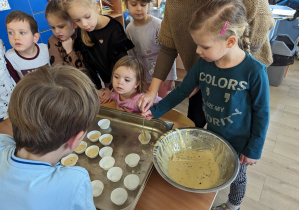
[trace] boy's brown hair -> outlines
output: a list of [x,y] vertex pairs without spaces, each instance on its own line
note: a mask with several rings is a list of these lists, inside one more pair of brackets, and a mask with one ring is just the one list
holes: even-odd
[[29,23],[30,29],[33,35],[37,33],[38,33],[38,27],[37,23],[34,18],[30,15],[24,12],[17,10],[15,10],[8,14],[5,21],[6,26],[6,28],[9,23],[16,21],[28,22]]
[[28,74],[18,83],[13,91],[9,105],[8,111],[13,129],[13,134],[16,144],[16,150],[24,148],[30,153],[38,155],[43,155],[56,150],[65,143],[72,137],[82,131],[86,131],[98,112],[99,108],[99,101],[96,88],[92,82],[85,74],[73,67],[68,66],[57,65],[53,67],[41,67],[36,71]]

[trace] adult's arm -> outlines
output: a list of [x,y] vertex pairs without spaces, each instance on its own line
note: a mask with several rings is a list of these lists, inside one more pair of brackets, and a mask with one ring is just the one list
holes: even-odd
[[185,77],[180,85],[178,86],[173,90],[164,98],[157,104],[154,106],[150,108],[150,110],[152,114],[155,118],[158,118],[165,114],[168,111],[184,100],[194,89],[196,87],[199,85],[199,75],[200,71],[199,69],[200,67],[199,60],[190,70]]
[[153,104],[156,97],[159,89],[162,83],[167,77],[172,67],[174,61],[177,56],[177,52],[176,49],[169,48],[162,45],[158,55],[154,72],[153,76],[148,92],[139,99],[138,105],[142,111],[142,112],[146,112]]

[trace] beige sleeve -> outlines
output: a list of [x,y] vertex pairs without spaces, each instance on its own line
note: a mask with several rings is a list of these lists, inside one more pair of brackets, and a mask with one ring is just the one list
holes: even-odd
[[158,37],[161,44],[169,48],[171,48],[175,49],[176,47],[172,37],[172,31],[170,27],[169,19],[168,19],[170,15],[168,13],[169,9],[168,11],[167,0],[166,3],[164,14],[164,17],[161,23],[161,26]]
[[253,0],[249,1],[245,0],[243,1],[247,11],[247,20],[249,24],[251,33],[250,31],[251,47],[253,48],[257,47],[260,48],[269,38],[269,33],[272,28],[273,28],[274,24],[274,20],[272,12],[271,12],[269,7],[268,0]]
[[246,8],[247,14],[247,20],[250,27],[250,37],[251,45],[250,45],[253,56],[257,59],[263,63],[268,66],[273,62],[271,48],[269,40],[269,34],[270,30],[274,27],[274,20],[272,12],[270,10],[268,0],[242,0]]

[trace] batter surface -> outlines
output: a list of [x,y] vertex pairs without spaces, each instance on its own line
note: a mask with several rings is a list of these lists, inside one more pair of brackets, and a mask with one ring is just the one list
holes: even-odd
[[199,189],[205,189],[209,188],[218,181],[219,173],[219,169],[218,165],[215,160],[212,152],[207,150],[202,151],[192,150],[184,150],[174,154],[169,162],[169,168],[168,166],[169,173],[173,181],[177,182],[179,184],[190,188]]

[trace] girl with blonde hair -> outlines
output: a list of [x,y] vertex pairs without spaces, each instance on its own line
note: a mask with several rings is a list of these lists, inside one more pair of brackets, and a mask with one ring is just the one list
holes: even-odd
[[82,43],[77,46],[79,51],[82,53],[85,66],[89,71],[91,78],[96,85],[98,89],[102,88],[101,80],[104,82],[106,87],[109,85],[112,71],[114,64],[122,57],[126,55],[128,50],[134,47],[131,41],[127,37],[121,24],[117,21],[110,17],[99,14],[99,6],[95,0],[63,0],[61,3],[63,8],[70,16],[79,27],[78,38]]
[[181,85],[178,86],[162,100],[157,104],[141,115],[149,119],[153,117],[158,118],[185,99],[198,85],[201,87],[202,97],[202,106],[207,123],[207,129],[221,136],[231,144],[239,155],[240,169],[236,179],[232,182],[227,202],[213,208],[215,210],[235,210],[239,209],[246,190],[247,181],[246,172],[247,166],[256,164],[261,155],[267,132],[269,121],[270,106],[269,93],[269,85],[266,66],[254,58],[250,54],[250,48],[249,29],[246,17],[246,12],[243,4],[238,0],[211,0],[194,13],[189,26],[191,36],[197,47],[196,52],[200,57],[192,67],[184,79]]

